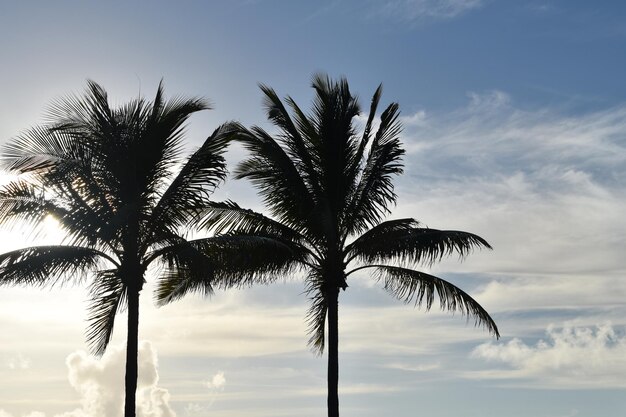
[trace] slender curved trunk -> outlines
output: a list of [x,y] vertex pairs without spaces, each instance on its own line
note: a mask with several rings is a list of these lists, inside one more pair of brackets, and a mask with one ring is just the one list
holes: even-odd
[[139,290],[128,288],[128,327],[127,338],[126,361],[125,386],[125,398],[124,417],[135,417],[136,413],[136,393],[138,373],[138,333],[139,311]]
[[328,311],[328,397],[327,401],[328,413],[328,417],[339,417],[338,386],[338,302],[339,288],[335,287],[329,290]]

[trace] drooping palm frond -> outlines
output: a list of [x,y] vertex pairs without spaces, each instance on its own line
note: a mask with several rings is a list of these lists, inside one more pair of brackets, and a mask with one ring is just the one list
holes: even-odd
[[174,269],[169,269],[162,273],[158,279],[158,285],[155,291],[154,296],[155,301],[158,306],[162,306],[183,298],[185,296],[191,294],[199,294],[204,297],[209,297],[214,293],[215,289],[213,288],[212,281],[208,276],[198,276],[197,271],[189,268],[182,267],[178,267]]
[[351,273],[364,269],[374,269],[374,278],[383,284],[385,290],[398,299],[408,303],[413,303],[417,308],[422,306],[428,311],[432,306],[436,296],[439,300],[441,309],[445,311],[459,312],[469,319],[473,318],[476,326],[483,326],[499,339],[499,332],[496,324],[484,308],[465,292],[453,284],[435,276],[410,269],[395,266],[379,265],[369,265],[355,269]]
[[235,232],[208,239],[203,239],[192,242],[207,256],[215,261],[220,266],[216,270],[216,286],[223,288],[248,286],[260,283],[267,284],[288,276],[307,264],[310,258],[310,251],[302,245],[270,235],[265,235],[258,233],[251,235]]
[[113,333],[115,316],[119,311],[123,310],[126,304],[126,288],[123,284],[118,269],[105,269],[97,272],[96,279],[92,282],[90,287],[91,299],[89,306],[88,326],[86,334],[87,341],[93,354],[100,356],[104,353],[109,343]]
[[326,341],[326,323],[329,305],[329,301],[327,295],[328,288],[332,285],[329,281],[329,277],[324,274],[321,266],[316,266],[309,269],[305,281],[305,293],[309,299],[310,305],[307,311],[305,318],[307,325],[307,331],[310,336],[307,343],[312,352],[318,355],[323,354]]
[[155,292],[155,300],[160,306],[181,298],[185,295],[193,292],[208,296],[214,292],[213,284],[216,263],[189,241],[182,239],[177,243],[172,243],[150,253],[147,260],[150,264],[155,260],[159,260],[164,267],[164,271],[157,280],[157,288]]
[[348,260],[356,259],[365,264],[383,262],[407,262],[413,264],[419,263],[429,265],[440,260],[444,257],[457,253],[461,259],[475,249],[480,248],[492,249],[490,245],[481,237],[471,233],[459,231],[430,229],[416,226],[414,219],[403,219],[394,221],[385,222],[365,233],[346,248]]
[[306,291],[309,296],[310,305],[306,315],[306,320],[308,327],[308,332],[310,336],[308,341],[308,345],[312,351],[318,355],[323,353],[325,345],[325,328],[328,309],[328,301],[326,295],[320,286],[318,280],[312,280],[307,278],[307,289]]
[[11,285],[33,285],[37,286],[52,285],[65,282],[80,282],[84,280],[88,272],[95,269],[101,262],[108,261],[115,265],[116,261],[104,253],[95,249],[90,248],[62,245],[37,246],[11,251],[0,255],[0,284]]

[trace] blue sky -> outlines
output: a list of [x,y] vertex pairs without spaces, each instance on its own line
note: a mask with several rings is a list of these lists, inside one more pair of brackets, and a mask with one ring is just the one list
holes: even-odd
[[[626,81],[626,3],[617,1],[404,0],[322,1],[237,0],[168,2],[29,1],[0,3],[0,142],[43,120],[46,107],[54,98],[83,91],[87,77],[103,84],[116,104],[142,94],[150,97],[163,77],[168,95],[206,96],[215,108],[191,118],[187,138],[191,150],[221,123],[231,119],[267,127],[257,83],[266,83],[306,108],[311,97],[310,78],[317,71],[346,76],[365,107],[378,83],[384,83],[383,102],[399,101],[404,124],[405,174],[396,181],[399,200],[392,217],[414,217],[431,227],[467,230],[487,238],[495,251],[476,253],[461,263],[451,258],[432,270],[470,292],[497,320],[503,337],[498,342],[460,317],[433,310],[427,314],[392,299],[366,275],[351,277],[350,288],[342,297],[340,315],[340,401],[342,416],[413,415],[487,417],[621,417],[626,415],[626,262],[623,255],[626,244]],[[295,280],[271,287],[217,294],[209,301],[195,296],[161,309],[154,308],[148,289],[142,300],[140,408],[142,417],[315,416],[325,413],[325,360],[307,350],[304,317],[308,305],[301,282]],[[124,327],[122,316],[109,352],[99,361],[85,353],[84,334],[87,298],[82,288],[44,290],[5,288],[0,291],[0,417],[117,417],[122,380]],[[262,211],[254,191],[245,183],[229,181],[218,192],[218,198],[230,198]],[[29,235],[24,230],[2,230],[0,240],[3,251],[28,243]],[[52,222],[41,239],[50,242],[59,239]],[[245,155],[235,147],[228,156],[234,163]]]

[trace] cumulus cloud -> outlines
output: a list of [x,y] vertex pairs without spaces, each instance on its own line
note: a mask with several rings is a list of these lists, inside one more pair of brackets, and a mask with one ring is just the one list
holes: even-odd
[[479,358],[491,363],[502,364],[507,367],[471,373],[469,377],[484,379],[526,380],[528,387],[547,388],[607,388],[611,387],[622,388],[626,386],[623,376],[626,371],[626,335],[618,333],[609,323],[592,327],[577,327],[566,323],[562,328],[548,327],[545,338],[531,345],[517,338],[504,343],[496,343],[492,342],[479,345],[472,352],[473,358]]
[[[57,415],[53,417],[119,417],[123,416],[124,391],[125,347],[110,347],[100,360],[83,351],[77,351],[72,353],[67,357],[68,377],[70,384],[80,396],[80,408]],[[158,386],[159,379],[157,370],[158,364],[156,351],[148,341],[142,341],[139,347],[139,373],[137,395],[137,417],[177,417],[169,404],[169,394],[167,390]],[[21,417],[47,417],[44,413],[36,411]],[[5,411],[0,410],[0,417],[13,417]]]

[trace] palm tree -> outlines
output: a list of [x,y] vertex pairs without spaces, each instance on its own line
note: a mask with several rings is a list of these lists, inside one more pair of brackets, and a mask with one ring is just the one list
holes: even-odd
[[111,338],[116,313],[127,307],[128,321],[124,416],[136,416],[135,401],[137,381],[139,299],[148,267],[160,260],[162,273],[168,276],[200,274],[203,278],[210,277],[213,266],[204,255],[195,250],[182,231],[192,218],[195,211],[208,206],[210,193],[226,176],[223,154],[226,143],[217,129],[191,156],[184,158],[182,154],[185,122],[193,113],[210,108],[204,100],[179,98],[165,101],[161,83],[152,102],[139,98],[117,108],[110,107],[105,89],[90,80],[83,97],[68,97],[55,103],[49,113],[50,123],[34,128],[9,142],[3,150],[5,166],[19,177],[0,190],[0,221],[16,226],[37,226],[50,215],[57,219],[66,236],[61,245],[27,247],[0,255],[0,284],[46,286],[61,282],[90,282],[91,303],[89,309],[87,339],[92,351],[99,355],[104,352]]
[[340,291],[348,287],[347,278],[358,271],[369,270],[388,292],[399,299],[430,309],[436,295],[443,310],[460,311],[499,337],[496,324],[485,310],[468,294],[444,279],[413,269],[414,264],[430,265],[455,252],[462,258],[476,248],[491,248],[480,236],[466,232],[430,229],[410,218],[383,221],[396,199],[392,182],[393,177],[402,173],[401,157],[404,153],[398,138],[401,130],[397,103],[389,105],[374,123],[382,88],[375,90],[363,131],[357,136],[354,119],[361,114],[357,98],[351,94],[346,79],[335,81],[323,75],[315,75],[312,83],[315,93],[312,112],[306,115],[290,96],[286,98],[291,114],[272,88],[262,85],[268,118],[278,129],[278,133],[271,135],[259,127],[248,129],[236,123],[231,125],[229,135],[250,151],[251,156],[236,167],[235,178],[249,179],[258,190],[270,212],[271,217],[245,209],[232,202],[215,203],[202,212],[200,226],[214,231],[216,238],[205,241],[198,249],[219,260],[220,268],[213,281],[191,277],[180,277],[160,282],[156,297],[164,304],[193,291],[211,292],[216,281],[226,286],[274,280],[282,276],[304,271],[307,291],[312,303],[307,315],[311,336],[308,344],[320,355],[326,342],[325,324],[328,324],[328,416],[338,417],[338,304]]

